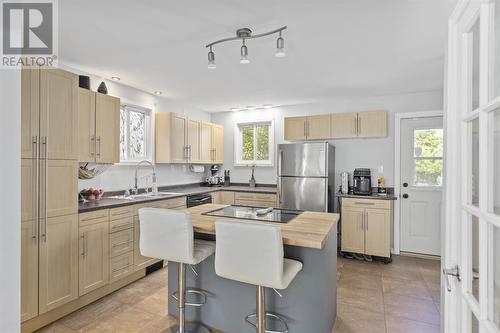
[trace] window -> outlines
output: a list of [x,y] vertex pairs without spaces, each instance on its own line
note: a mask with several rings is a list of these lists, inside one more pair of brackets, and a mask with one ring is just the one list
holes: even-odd
[[272,166],[274,158],[274,149],[273,145],[274,141],[274,130],[272,121],[267,121],[263,122],[241,123],[237,124],[235,143],[235,165],[263,165]]
[[418,129],[414,131],[414,186],[442,186],[443,158],[443,129]]
[[120,162],[137,162],[143,160],[152,160],[151,119],[151,110],[143,108],[126,105],[122,105],[120,111]]

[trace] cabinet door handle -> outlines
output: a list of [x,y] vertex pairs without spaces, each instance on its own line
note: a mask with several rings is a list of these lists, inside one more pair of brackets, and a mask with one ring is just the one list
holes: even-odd
[[96,156],[100,158],[101,156],[101,138],[99,135],[96,140],[97,144],[97,148],[98,148],[96,155]]
[[358,135],[361,134],[361,119],[358,115],[358,130],[357,128]]
[[96,146],[96,140],[94,135],[93,134],[90,138],[90,154],[92,157],[95,156]]
[[366,212],[364,213],[365,217],[364,216],[365,224],[365,229],[367,232],[369,227],[368,218],[368,213]]
[[33,157],[34,155],[33,164],[33,187],[34,185],[32,201],[33,200],[33,215],[34,220],[33,224],[33,232],[32,239],[38,239],[39,214],[38,209],[39,209],[38,205],[39,179],[39,149],[38,136],[33,136]]
[[48,188],[48,171],[49,165],[48,160],[49,162],[48,155],[48,140],[47,136],[45,136],[43,142],[45,155],[44,153],[45,162],[45,166],[44,187],[44,233],[43,235],[46,243],[48,239],[48,197],[49,193]]
[[82,249],[81,256],[85,256],[86,254],[86,240],[85,233],[82,233],[81,237],[80,235],[82,242]]
[[310,123],[311,122],[307,121],[307,138],[309,138],[310,134]]

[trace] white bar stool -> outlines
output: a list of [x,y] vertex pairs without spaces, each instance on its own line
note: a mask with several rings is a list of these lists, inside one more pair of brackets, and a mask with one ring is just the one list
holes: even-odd
[[[302,263],[296,260],[284,258],[282,237],[280,227],[275,225],[231,220],[220,220],[215,222],[216,232],[216,246],[215,269],[217,275],[229,279],[258,286],[257,291],[256,313],[248,315],[245,319],[247,323],[254,327],[258,333],[288,333],[288,327],[285,321],[277,314],[265,312],[265,305],[264,288],[286,289],[291,282],[302,268]],[[265,329],[265,316],[280,321],[285,329],[278,331]],[[249,321],[256,316],[256,322]]]
[[[178,269],[178,285],[179,291],[172,294],[173,298],[177,299],[179,313],[178,324],[169,328],[169,332],[175,333],[200,332],[210,332],[209,329],[201,324],[191,323],[185,323],[185,306],[203,306],[206,302],[206,294],[200,290],[186,289],[186,265],[195,265],[201,262],[210,256],[215,252],[215,242],[194,239],[191,214],[174,210],[153,208],[143,208],[139,210],[140,228],[140,251],[143,256],[152,258],[165,259],[179,264]],[[202,301],[198,303],[194,302],[186,302],[186,293],[196,294],[202,297]]]

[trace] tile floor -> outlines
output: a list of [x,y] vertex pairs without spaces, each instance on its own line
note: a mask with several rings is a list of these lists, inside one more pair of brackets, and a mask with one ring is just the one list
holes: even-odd
[[[438,261],[395,256],[391,265],[375,262],[370,263],[338,258],[338,317],[333,333],[376,332],[394,333],[399,332],[411,333],[416,332],[439,332],[440,267]],[[150,333],[161,332],[175,322],[174,318],[167,315],[167,290],[166,285],[167,269],[163,269],[120,290],[38,331],[38,333],[91,333]],[[314,333],[312,332],[295,332],[299,333]]]

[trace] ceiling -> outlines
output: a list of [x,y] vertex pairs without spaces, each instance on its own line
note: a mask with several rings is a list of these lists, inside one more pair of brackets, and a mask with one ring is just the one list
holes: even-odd
[[[214,0],[173,1],[157,0],[59,0],[59,45],[60,61],[105,77],[120,76],[122,83],[147,91],[161,90],[165,96],[210,112],[226,111],[233,107],[268,104],[283,105],[310,103],[338,98],[353,98],[443,89],[444,63],[448,17],[454,5],[455,0],[268,0],[264,1]],[[283,33],[287,55],[284,59],[274,57],[276,36],[247,41],[251,63],[247,65],[239,64],[240,41],[235,41],[214,46],[217,69],[207,70],[207,51],[204,45],[217,39],[233,36],[237,28],[248,27],[256,33],[268,31],[284,25],[289,27]]]

